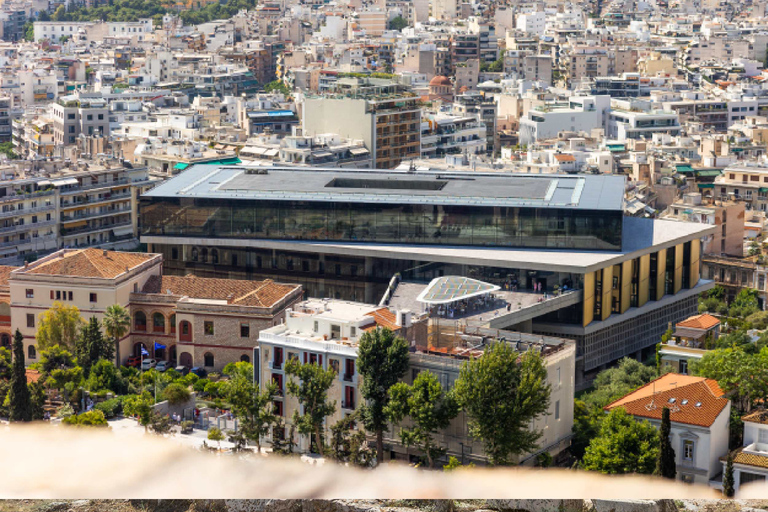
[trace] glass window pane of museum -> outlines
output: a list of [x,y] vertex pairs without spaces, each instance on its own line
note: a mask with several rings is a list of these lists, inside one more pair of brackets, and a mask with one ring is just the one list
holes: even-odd
[[203,199],[182,199],[146,198],[142,200],[141,217],[142,234],[152,236],[201,236],[219,238],[304,240],[513,247],[578,249],[615,251],[621,249],[622,215],[620,211],[610,212],[541,208],[447,205],[408,205],[291,201],[235,201]]

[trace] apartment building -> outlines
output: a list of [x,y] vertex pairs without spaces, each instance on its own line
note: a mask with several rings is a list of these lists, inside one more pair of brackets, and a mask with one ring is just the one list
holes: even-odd
[[479,121],[473,116],[455,116],[439,113],[437,114],[427,114],[422,122],[421,145],[421,158],[441,158],[448,154],[472,154],[485,153],[487,149],[486,128],[485,124]]
[[[462,367],[468,359],[482,357],[485,347],[493,343],[505,343],[521,354],[531,349],[541,354],[546,370],[546,381],[551,387],[549,410],[529,426],[533,429],[542,433],[537,449],[531,453],[522,454],[515,462],[522,465],[534,465],[537,455],[544,453],[556,456],[570,446],[573,425],[574,379],[576,349],[573,341],[556,337],[527,335],[522,333],[478,328],[465,328],[456,331],[454,336],[440,338],[439,347],[417,342],[411,354],[409,370],[403,380],[411,385],[420,372],[429,371],[435,375],[445,390],[450,390],[459,376]],[[447,450],[445,459],[452,456],[464,463],[486,464],[487,459],[481,442],[468,435],[468,418],[462,411],[447,427],[436,434],[436,441]],[[398,426],[385,433],[385,443],[392,447],[384,458],[413,462],[419,462],[420,454],[412,448],[405,447],[400,440]]]
[[[279,390],[274,402],[274,410],[277,415],[285,418],[286,432],[290,427],[292,414],[300,408],[297,398],[287,394],[286,383],[289,378],[285,371],[285,363],[295,359],[302,363],[318,364],[325,369],[333,369],[338,375],[328,393],[328,399],[336,402],[336,411],[326,418],[322,433],[328,438],[331,426],[344,417],[353,413],[363,400],[360,391],[361,379],[357,362],[357,347],[360,336],[373,329],[386,328],[410,341],[415,340],[417,333],[424,338],[426,334],[426,327],[422,322],[414,324],[411,313],[407,311],[393,312],[383,307],[348,301],[311,299],[297,304],[285,312],[285,322],[259,332],[259,383],[263,390],[269,383],[275,383]],[[307,436],[299,435],[298,451],[309,452],[312,440]]]
[[571,97],[568,103],[560,102],[552,102],[532,108],[520,120],[520,144],[530,144],[536,141],[556,137],[561,131],[584,132],[588,133],[593,129],[603,127],[606,114],[610,109],[610,96],[582,96],[584,97]]
[[691,362],[702,359],[710,343],[712,347],[719,337],[721,324],[719,319],[709,314],[702,314],[693,316],[676,324],[672,337],[667,343],[662,344],[659,352],[661,360],[661,369],[684,375],[688,375]]
[[380,37],[387,29],[387,12],[381,9],[375,8],[368,8],[357,13],[357,24],[360,29],[364,30],[366,35],[370,37]]
[[485,125],[485,134],[487,153],[492,153],[496,148],[497,117],[498,107],[493,97],[477,92],[467,92],[455,96],[451,111],[453,114],[463,116],[473,116],[477,122]]
[[582,46],[578,46],[571,49],[568,53],[565,60],[565,78],[570,81],[580,80],[584,78],[593,78],[614,75],[614,57],[610,50],[603,48]]
[[89,98],[85,96],[68,96],[60,97],[58,101],[50,104],[50,115],[54,122],[53,130],[55,144],[62,149],[65,145],[74,144],[80,134],[91,136],[99,134],[105,136],[110,135],[109,109],[105,100],[100,97]]
[[726,167],[721,175],[716,177],[714,183],[714,196],[726,200],[734,200],[743,202],[747,210],[765,211],[768,206],[768,168],[754,164],[740,164]]
[[678,201],[669,206],[659,217],[668,220],[677,220],[687,222],[694,222],[711,225],[718,226],[717,230],[711,235],[702,239],[702,254],[717,254],[738,257],[743,256],[745,209],[744,203],[735,201],[717,201],[713,200],[703,203],[701,193],[684,194],[682,201]]
[[140,195],[160,181],[150,176],[146,168],[127,169],[120,167],[93,167],[89,169],[64,169],[48,172],[44,175],[24,174],[0,180],[0,262],[19,262],[29,255],[44,254],[62,247],[71,247],[112,244],[135,239],[138,227],[137,201]]
[[309,136],[333,133],[352,139],[362,139],[371,153],[374,167],[395,168],[400,162],[420,157],[421,113],[417,96],[405,90],[404,86],[386,79],[366,78],[341,78],[334,85],[333,92],[319,97],[307,96],[303,104],[303,134]]
[[617,108],[612,108],[608,120],[606,131],[606,136],[617,141],[624,141],[630,139],[637,140],[641,139],[652,140],[656,134],[664,134],[674,136],[679,134],[682,128],[679,122],[678,113],[659,111],[641,112],[624,110]]

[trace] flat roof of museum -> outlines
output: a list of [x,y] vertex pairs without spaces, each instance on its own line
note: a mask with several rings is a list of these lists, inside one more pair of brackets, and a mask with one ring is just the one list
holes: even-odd
[[471,172],[437,171],[353,170],[330,168],[259,167],[242,165],[215,166],[195,165],[143,195],[149,198],[179,198],[245,200],[290,200],[332,202],[429,204],[448,205],[534,207],[608,211],[622,211],[625,182],[624,177],[607,175],[543,175]]

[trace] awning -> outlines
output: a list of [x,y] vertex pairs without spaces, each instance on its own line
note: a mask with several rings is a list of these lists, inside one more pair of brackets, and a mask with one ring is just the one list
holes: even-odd
[[265,151],[264,155],[267,156],[275,156],[279,154],[279,150],[277,149],[269,149]]
[[229,165],[238,164],[242,161],[237,157],[230,158],[203,162],[199,164],[206,165]]
[[678,173],[693,173],[694,169],[689,165],[678,165],[677,164],[676,169]]
[[696,175],[700,177],[716,177],[721,175],[722,171],[721,170],[713,169],[708,169],[704,170],[700,170],[696,172]]
[[37,182],[37,186],[40,187],[41,187],[53,184],[52,183],[50,180],[42,180]]
[[768,194],[768,188],[762,188],[762,187],[758,189],[758,192],[762,194]]
[[715,186],[714,183],[701,183],[697,185],[699,189],[714,189]]
[[182,162],[178,163],[174,166],[175,171],[176,170],[184,170],[191,165],[188,163],[180,163]]
[[609,151],[614,152],[622,152],[626,149],[624,144],[607,144],[606,146]]
[[360,155],[369,154],[369,150],[365,148],[352,148],[354,149],[350,149],[350,153],[354,155]]
[[416,300],[420,302],[432,305],[439,304],[446,304],[477,296],[491,293],[500,289],[500,287],[492,284],[473,279],[460,276],[443,276],[433,279],[430,283],[419,295]]
[[65,179],[53,180],[52,179],[51,184],[56,187],[71,185],[76,185],[79,183],[77,179],[73,178],[67,178]]
[[323,151],[325,152],[319,152],[314,155],[315,158],[325,158],[329,157],[333,155],[331,152]]

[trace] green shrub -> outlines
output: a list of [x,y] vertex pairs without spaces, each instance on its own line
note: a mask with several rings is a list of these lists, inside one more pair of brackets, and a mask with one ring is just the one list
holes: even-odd
[[73,415],[63,419],[62,423],[66,425],[81,427],[108,427],[108,424],[104,414],[101,410],[93,410],[77,415]]
[[205,392],[206,388],[210,382],[208,379],[198,379],[195,383],[194,381],[193,387],[194,391],[198,392],[199,393]]
[[166,400],[168,400],[169,404],[174,405],[183,403],[187,402],[190,398],[190,393],[187,387],[181,384],[177,383],[172,383],[164,390],[163,395]]
[[193,386],[199,379],[199,378],[196,374],[190,373],[189,374],[183,377],[179,380],[179,382],[187,386]]
[[119,398],[113,398],[99,403],[95,405],[95,409],[103,412],[105,417],[109,419],[113,418],[117,415],[122,412],[122,399],[118,397]]

